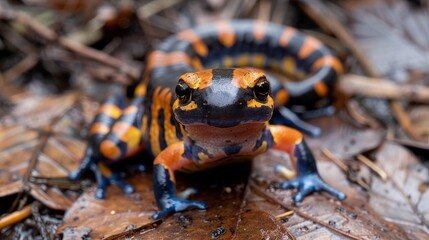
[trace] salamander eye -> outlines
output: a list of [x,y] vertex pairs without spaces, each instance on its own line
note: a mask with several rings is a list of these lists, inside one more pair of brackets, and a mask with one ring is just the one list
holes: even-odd
[[175,93],[181,104],[185,104],[189,102],[191,98],[192,92],[192,88],[189,87],[183,80],[179,80],[179,81],[175,89]]
[[260,78],[254,87],[254,94],[257,99],[261,101],[266,101],[270,91],[270,84],[268,80],[264,77],[263,77],[261,78]]

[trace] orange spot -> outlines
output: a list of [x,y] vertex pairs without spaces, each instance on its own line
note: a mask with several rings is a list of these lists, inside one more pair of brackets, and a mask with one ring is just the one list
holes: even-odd
[[105,140],[101,142],[100,147],[100,154],[101,152],[103,156],[111,160],[118,160],[121,156],[121,151],[115,143],[109,140]]
[[135,89],[134,94],[136,96],[144,96],[146,93],[146,87],[145,82],[146,82],[144,79],[143,81],[139,83]]
[[103,176],[108,177],[110,177],[112,174],[111,170],[104,164],[100,162],[100,163],[97,164],[98,168]]
[[91,136],[95,134],[100,134],[104,135],[108,133],[110,129],[110,128],[103,123],[97,122],[93,124],[92,125],[90,129],[89,135]]
[[113,119],[117,119],[121,114],[121,109],[117,106],[113,104],[109,103],[105,103],[107,104],[103,104],[98,110],[98,113],[102,113],[113,118]]
[[304,59],[308,57],[313,52],[321,46],[321,43],[316,39],[312,37],[306,37],[300,49],[298,54],[299,58]]
[[145,115],[143,115],[142,122],[142,133],[146,135],[146,134],[148,130],[148,117],[145,113]]
[[201,89],[209,87],[212,83],[213,74],[211,69],[207,69],[209,70],[205,70],[197,72],[187,73],[183,74],[180,78],[190,87],[194,89],[198,89],[197,88]]
[[232,85],[243,88],[252,87],[254,87],[256,83],[261,77],[265,77],[264,73],[258,70],[254,69],[248,69],[236,68],[238,69],[234,69],[233,74]]
[[208,50],[207,46],[201,38],[196,33],[191,30],[187,30],[180,32],[177,37],[182,40],[190,42],[193,46],[195,50],[199,55],[204,57],[207,56],[208,52]]
[[247,107],[250,108],[259,108],[263,106],[268,106],[266,107],[272,108],[273,106],[273,100],[269,95],[266,103],[263,103],[256,101],[258,100],[252,99],[248,101],[247,102]]
[[275,97],[275,104],[274,104],[276,108],[280,106],[282,106],[286,104],[289,99],[289,95],[287,91],[284,89],[282,89],[278,91]]
[[200,70],[203,69],[203,66],[199,58],[194,58],[192,61],[192,65],[196,70]]
[[254,30],[253,35],[255,40],[257,41],[261,41],[265,37],[265,33],[267,25],[267,22],[261,21],[257,21],[254,26]]
[[[160,51],[154,51],[149,54],[149,55],[147,59],[147,62],[143,79],[144,79],[138,92],[139,93],[144,92],[145,94],[145,88],[150,80],[149,75],[153,68],[160,67],[169,66],[177,64],[183,63],[191,65],[192,64],[192,60],[190,56],[184,52],[180,51],[175,52],[167,53]],[[144,89],[144,91],[141,90]]]
[[320,81],[318,82],[314,85],[314,89],[316,92],[320,97],[324,97],[327,96],[328,92],[328,88],[324,82]]
[[219,42],[226,47],[231,47],[235,44],[236,40],[236,35],[229,23],[225,21],[216,25],[217,29],[219,33]]
[[138,149],[141,138],[141,131],[137,128],[132,125],[129,124],[124,122],[116,122],[112,128],[112,132],[114,132],[119,139],[124,142],[127,143],[127,153],[130,153],[135,151]]
[[289,43],[293,36],[296,34],[297,30],[293,29],[295,28],[285,27],[283,32],[279,40],[279,45],[283,47],[286,47]]
[[341,63],[340,62],[336,57],[330,56],[325,56],[320,58],[313,63],[312,70],[315,71],[316,71],[325,66],[327,66],[332,68],[337,72],[335,73],[340,74],[343,72],[343,68]]

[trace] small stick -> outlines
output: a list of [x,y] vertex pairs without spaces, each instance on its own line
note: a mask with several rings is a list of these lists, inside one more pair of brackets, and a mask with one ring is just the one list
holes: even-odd
[[8,226],[12,225],[21,221],[27,218],[31,215],[31,205],[27,205],[22,209],[9,214],[4,217],[0,218],[0,229],[2,229]]
[[276,216],[274,217],[277,219],[281,219],[281,218],[290,216],[294,214],[294,211],[290,210],[292,211],[288,211],[283,213]]
[[39,62],[39,59],[37,55],[33,54],[30,53],[23,59],[5,72],[4,71],[3,77],[5,81],[10,82],[11,82],[32,68]]
[[345,164],[332,153],[329,149],[325,148],[324,147],[321,151],[328,159],[332,161],[345,172],[348,173],[349,169],[347,165]]
[[363,155],[362,154],[358,154],[356,158],[360,161],[367,166],[378,175],[379,175],[381,179],[385,182],[387,179],[387,173],[379,167],[376,165],[369,159]]
[[409,84],[400,85],[380,78],[372,78],[351,74],[346,74],[340,77],[339,85],[340,89],[346,93],[352,95],[354,94],[372,97],[384,98],[393,99],[404,99],[418,102],[427,103],[429,102],[429,87],[417,85]]
[[0,19],[15,21],[27,27],[48,41],[53,42],[57,42],[61,46],[86,58],[94,60],[103,64],[109,66],[118,70],[125,73],[134,80],[138,80],[140,70],[132,66],[122,60],[116,58],[95,49],[86,46],[65,37],[59,36],[52,30],[42,24],[32,17],[25,13],[13,10],[12,9],[0,8]]
[[351,169],[339,159],[328,149],[327,148],[323,148],[321,151],[329,160],[333,161],[336,165],[340,167],[341,171],[342,170],[346,173],[347,177],[348,180],[356,184],[357,184],[366,190],[370,190],[370,186],[360,178],[358,178],[354,171]]

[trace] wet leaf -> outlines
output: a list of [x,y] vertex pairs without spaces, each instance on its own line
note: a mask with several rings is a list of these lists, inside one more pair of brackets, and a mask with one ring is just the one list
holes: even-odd
[[[275,151],[271,151],[266,155],[255,158],[252,176],[255,182],[255,186],[247,198],[248,208],[262,210],[274,216],[279,215],[289,210],[293,210],[294,214],[292,216],[279,219],[283,226],[294,236],[299,239],[312,239],[316,238],[327,239],[336,238],[367,239],[371,239],[376,236],[382,239],[406,239],[406,233],[400,228],[384,220],[381,215],[377,214],[367,201],[368,195],[365,191],[360,190],[356,185],[351,185],[347,180],[344,173],[336,166],[332,162],[328,162],[322,158],[318,158],[318,169],[323,179],[329,184],[339,190],[345,192],[349,197],[343,202],[334,199],[329,195],[325,193],[316,193],[306,197],[302,203],[296,205],[292,201],[292,197],[296,192],[293,190],[280,190],[268,188],[270,182],[277,181],[286,181],[281,177],[274,175],[273,169],[276,164],[284,164],[288,161],[288,157],[280,156],[284,154]],[[322,138],[317,141],[325,142]]]
[[150,216],[154,213],[155,205],[152,191],[151,176],[147,175],[135,175],[130,179],[130,183],[137,188],[135,193],[127,197],[119,188],[113,187],[108,188],[106,200],[99,200],[95,198],[95,187],[88,189],[67,211],[63,220],[63,225],[59,228],[58,232],[63,234],[64,239],[71,239],[74,234],[81,233],[79,237],[83,237],[87,235],[95,239],[121,233],[127,229],[134,228],[152,222]]
[[[30,177],[49,178],[66,177],[70,171],[77,167],[82,156],[85,142],[76,135],[66,134],[65,129],[72,129],[76,132],[81,126],[76,125],[79,121],[73,120],[72,114],[61,115],[73,109],[72,105],[76,102],[76,94],[68,94],[61,96],[53,96],[43,97],[32,95],[27,93],[14,98],[14,107],[9,115],[0,118],[0,197],[22,192],[27,185],[32,196],[42,202],[47,206],[54,209],[63,210],[71,205],[73,197],[64,194],[57,188],[34,184],[28,181]],[[48,139],[41,152],[36,152],[42,142],[42,136],[48,134]],[[46,132],[47,128],[57,116],[61,118],[55,123],[51,132]],[[35,162],[34,168],[30,167]],[[37,159],[33,158],[37,153]]]
[[399,145],[389,143],[385,143],[376,154],[377,165],[385,171],[388,175],[388,179],[385,183],[375,176],[372,182],[369,203],[374,209],[388,221],[403,227],[411,237],[419,239],[427,239],[429,236],[429,191],[424,187],[429,181],[429,168],[423,164],[409,151]]
[[[202,238],[209,239],[213,236],[217,236],[221,239],[228,239],[236,235],[240,240],[242,236],[254,235],[259,237],[270,236],[285,236],[284,229],[275,222],[271,216],[252,210],[246,210],[243,198],[246,191],[246,185],[249,169],[249,163],[244,163],[226,167],[198,174],[178,174],[177,179],[178,192],[182,192],[190,187],[198,189],[198,193],[190,198],[202,200],[209,204],[209,209],[205,211],[191,210],[175,214],[164,219],[156,229],[132,235],[137,238],[154,239],[170,238],[189,239]],[[83,228],[90,228],[89,236],[93,238],[107,237],[124,232],[128,229],[134,229],[152,222],[150,217],[157,209],[153,194],[151,171],[140,175],[135,175],[128,179],[136,188],[137,192],[129,196],[124,195],[117,187],[109,187],[105,200],[97,200],[94,196],[94,187],[89,190],[68,210],[64,219],[64,223],[60,228],[58,233],[62,233],[67,240],[69,236],[66,229],[73,228],[75,232],[85,232]]]

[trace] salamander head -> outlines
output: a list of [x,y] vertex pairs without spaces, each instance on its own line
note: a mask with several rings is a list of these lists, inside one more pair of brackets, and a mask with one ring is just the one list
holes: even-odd
[[215,127],[226,128],[236,126],[243,123],[265,123],[271,118],[273,111],[273,101],[270,91],[270,84],[262,72],[252,69],[240,69],[221,69],[205,70],[191,73],[187,73],[181,76],[175,90],[176,94],[176,99],[173,105],[173,110],[176,118],[182,125],[205,124]]

